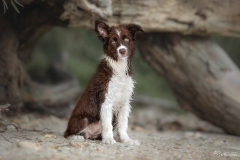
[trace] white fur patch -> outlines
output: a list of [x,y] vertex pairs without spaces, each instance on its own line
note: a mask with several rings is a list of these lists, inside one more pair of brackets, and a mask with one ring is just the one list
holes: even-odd
[[134,82],[130,76],[126,74],[127,72],[128,66],[127,59],[121,59],[117,61],[116,61],[109,57],[105,55],[104,59],[105,58],[109,65],[113,70],[113,74],[109,82],[107,92],[105,96],[105,100],[103,104],[102,105],[100,113],[101,117],[102,127],[102,133],[103,143],[109,143],[111,144],[116,142],[113,138],[112,116],[113,114],[116,116],[117,124],[117,130],[120,136],[120,140],[125,143],[134,144],[139,144],[129,138],[127,133],[128,123],[128,117],[131,109],[130,102],[132,97],[134,86]]
[[117,49],[117,53],[119,58],[126,58],[124,59],[128,58],[125,56],[125,57],[120,54],[120,49],[126,49],[126,52],[128,52],[127,47],[121,44]]
[[119,37],[121,36],[121,31],[117,29],[116,28],[116,32]]
[[115,75],[116,74],[126,74],[127,69],[128,71],[127,58],[123,59],[118,59],[120,60],[116,61],[110,57],[106,55],[104,55],[104,59],[107,61],[109,66],[113,69]]
[[96,28],[98,29],[99,33],[102,37],[107,37],[107,33],[106,30],[100,27]]

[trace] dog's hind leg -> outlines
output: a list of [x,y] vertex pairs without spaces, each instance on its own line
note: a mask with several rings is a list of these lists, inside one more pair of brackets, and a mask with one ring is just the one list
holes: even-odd
[[[66,138],[68,137],[72,139],[72,138],[75,139],[84,139],[83,135],[84,131],[84,130],[87,126],[89,123],[88,119],[86,118],[81,118],[77,116],[72,116],[74,117],[71,117],[68,123],[68,127],[64,134],[65,139]],[[69,137],[70,136],[72,137]]]

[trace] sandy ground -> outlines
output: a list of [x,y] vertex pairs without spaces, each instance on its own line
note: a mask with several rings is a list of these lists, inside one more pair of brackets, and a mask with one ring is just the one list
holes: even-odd
[[196,118],[194,115],[177,110],[171,110],[149,107],[136,110],[131,114],[129,128],[129,133],[131,138],[139,140],[140,146],[129,146],[125,144],[119,143],[112,145],[101,144],[101,141],[83,140],[73,140],[69,141],[62,136],[67,124],[67,120],[58,118],[54,116],[40,116],[35,114],[31,114],[10,118],[4,117],[19,125],[23,129],[17,130],[12,126],[7,127],[7,130],[0,133],[0,160],[28,160],[32,159],[36,160],[57,159],[65,160],[84,159],[125,159],[123,160],[134,159],[140,160],[151,159],[188,160],[229,159],[240,160],[240,137],[226,135],[222,130]]

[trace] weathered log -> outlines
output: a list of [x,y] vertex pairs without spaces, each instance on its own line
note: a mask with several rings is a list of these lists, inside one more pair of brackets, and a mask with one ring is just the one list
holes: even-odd
[[[121,1],[117,0],[113,0],[112,7],[113,16],[107,19],[110,24],[129,23],[133,22],[142,26],[145,32],[178,32],[182,34],[189,35],[212,35],[231,36],[240,37],[240,9],[240,1],[238,0],[219,1],[213,0],[153,0],[149,1],[139,0],[125,0]],[[83,13],[76,8],[78,7],[74,1],[64,3],[64,12],[61,17],[62,20],[69,20],[69,24],[68,27],[72,27],[76,28],[83,27],[92,27],[92,20],[88,18],[83,18]]]
[[186,109],[191,111],[200,117],[222,128],[229,133],[240,136],[240,101],[239,97],[240,93],[240,73],[238,68],[218,45],[209,39],[196,36],[182,36],[170,33],[150,33],[142,36],[139,42],[139,48],[146,61],[169,82],[172,89],[180,105]]

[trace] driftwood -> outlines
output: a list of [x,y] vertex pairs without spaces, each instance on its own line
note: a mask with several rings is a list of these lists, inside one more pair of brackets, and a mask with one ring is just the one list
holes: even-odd
[[[117,0],[113,0],[112,4],[113,16],[107,19],[110,24],[129,23],[133,22],[138,24],[143,27],[145,32],[178,32],[182,34],[189,35],[202,35],[206,36],[213,35],[229,36],[240,37],[240,9],[240,1],[238,0],[219,1],[215,0],[153,0],[149,1],[139,0],[125,0],[121,1]],[[80,28],[81,27],[92,27],[92,19],[84,17],[82,12],[77,9],[77,3],[73,1],[69,1],[64,4],[64,12],[61,16],[61,20],[69,20],[68,27]]]
[[145,58],[152,66],[156,71],[163,75],[169,83],[180,105],[184,108],[191,111],[200,117],[224,129],[226,132],[240,136],[240,101],[239,97],[240,93],[240,73],[238,68],[218,45],[209,39],[195,36],[181,36],[176,34],[164,33],[165,34],[157,33],[150,33],[142,36],[139,42],[139,48],[142,54]]

